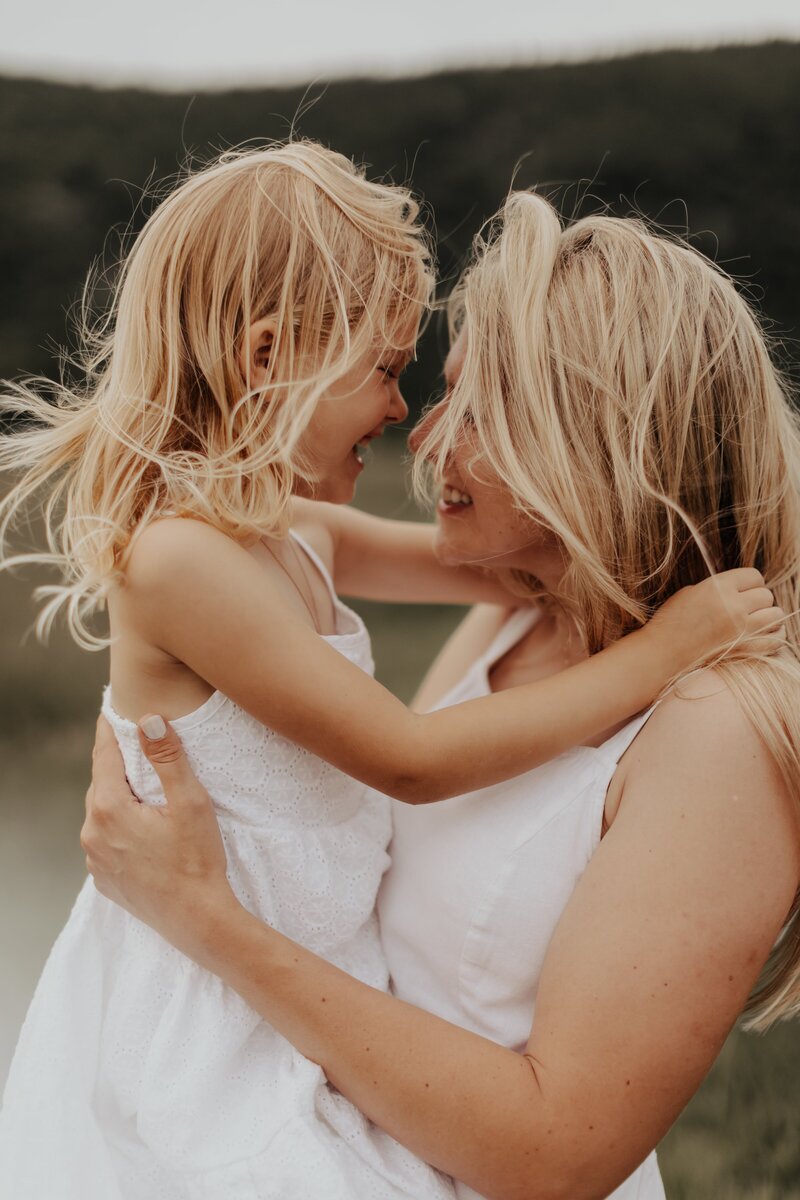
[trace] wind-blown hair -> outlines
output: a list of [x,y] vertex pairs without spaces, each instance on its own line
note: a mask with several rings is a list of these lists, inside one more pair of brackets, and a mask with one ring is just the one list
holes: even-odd
[[[0,410],[16,427],[0,437],[0,470],[22,474],[0,504],[0,568],[27,562],[51,564],[62,572],[64,583],[37,589],[47,599],[36,626],[44,634],[64,605],[71,633],[87,649],[107,644],[89,630],[87,619],[102,603],[110,582],[121,573],[133,532],[166,511],[195,515],[235,537],[285,534],[289,499],[299,480],[314,484],[297,446],[320,396],[368,355],[408,346],[430,301],[433,282],[430,250],[416,201],[405,188],[369,182],[349,159],[307,141],[225,153],[218,161],[185,179],[151,214],[121,269],[108,311],[94,328],[84,321],[80,359],[85,376],[80,388],[39,379],[8,385]],[[270,315],[276,325],[265,385],[256,388],[242,374],[239,355],[248,326]],[[10,555],[6,548],[12,524],[37,499],[43,506],[48,552]]]
[[[484,464],[497,474],[519,509],[553,532],[566,554],[565,592],[592,653],[641,623],[674,591],[717,570],[756,565],[789,617],[786,647],[776,656],[761,658],[744,644],[717,667],[774,757],[791,796],[800,805],[800,433],[787,386],[773,365],[759,324],[728,276],[689,245],[651,232],[641,220],[591,215],[564,228],[551,204],[533,193],[514,193],[476,247],[475,259],[450,300],[451,335],[464,328],[467,354],[448,402],[418,448],[418,465],[428,459],[443,477],[448,456],[463,437],[466,424],[474,426],[475,469]],[[775,1019],[800,1011],[800,907],[796,900],[791,918],[744,1013],[752,1027],[765,1028]],[[518,574],[516,582],[534,592],[536,582]]]

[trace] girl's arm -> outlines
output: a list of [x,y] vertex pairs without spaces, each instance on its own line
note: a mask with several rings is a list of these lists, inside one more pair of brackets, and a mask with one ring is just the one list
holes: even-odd
[[331,571],[336,591],[342,595],[396,603],[473,604],[482,602],[509,603],[509,593],[489,574],[467,566],[445,567],[434,554],[435,525],[412,521],[391,520],[364,513],[348,506],[298,499],[293,502],[294,523],[302,530],[304,525],[321,527],[328,542]]
[[282,598],[262,567],[230,538],[199,521],[174,519],[152,525],[138,538],[129,560],[125,591],[140,636],[178,660],[268,726],[365,783],[412,804],[437,800],[521,774],[646,706],[673,675],[689,667],[727,637],[762,621],[742,613],[772,603],[771,594],[758,585],[740,593],[737,586],[763,582],[756,571],[741,571],[685,590],[666,604],[656,619],[591,659],[547,679],[430,714],[413,714],[386,690],[319,637]]
[[375,1122],[424,1159],[495,1200],[600,1200],[620,1184],[661,1138],[704,1077],[740,1011],[791,906],[800,876],[800,831],[794,809],[765,747],[728,692],[718,688],[715,696],[666,699],[634,743],[615,822],[581,878],[552,939],[538,984],[535,1021],[525,1052],[518,1054],[362,984],[259,922],[236,903],[225,878],[225,857],[211,805],[189,770],[174,733],[146,748],[165,786],[167,806],[152,809],[132,802],[112,733],[100,727],[83,841],[99,890],[136,914],[235,989],[306,1056],[321,1064],[331,1082]]

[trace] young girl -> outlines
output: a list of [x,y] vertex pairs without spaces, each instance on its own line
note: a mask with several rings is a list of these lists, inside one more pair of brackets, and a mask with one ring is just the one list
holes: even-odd
[[[154,706],[174,721],[199,777],[216,799],[232,884],[242,902],[263,920],[378,990],[389,986],[373,910],[389,835],[388,802],[367,786],[412,803],[432,802],[524,772],[638,711],[678,675],[736,637],[765,630],[779,617],[757,571],[736,571],[675,595],[646,627],[559,676],[424,716],[412,714],[373,680],[367,631],[334,590],[380,599],[469,602],[498,596],[498,586],[467,568],[449,571],[436,562],[430,528],[382,521],[334,507],[350,500],[362,466],[359,447],[407,414],[397,382],[432,291],[428,249],[408,192],[368,182],[345,158],[305,142],[226,157],[180,186],[151,217],[124,266],[108,331],[90,361],[84,393],[59,389],[53,404],[20,386],[6,408],[35,420],[2,440],[0,465],[23,472],[3,504],[1,534],[25,503],[44,493],[50,553],[4,560],[56,562],[66,582],[51,589],[40,623],[45,629],[63,604],[76,639],[98,646],[86,619],[106,601],[111,631],[111,684],[102,707],[118,738],[131,784],[143,803],[164,801],[139,743],[135,721]],[[26,1021],[7,1087],[0,1131],[0,1193],[4,1200],[127,1200],[447,1197],[450,1184],[365,1120],[303,1057],[230,990],[86,884],[46,966]],[[157,738],[163,727],[155,717],[144,731]]]

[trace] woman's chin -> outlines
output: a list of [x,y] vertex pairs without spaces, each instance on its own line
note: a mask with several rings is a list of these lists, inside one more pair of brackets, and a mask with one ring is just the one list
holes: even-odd
[[454,539],[438,524],[436,536],[434,542],[434,552],[438,561],[444,566],[451,567],[458,567],[469,561],[470,557],[464,550],[454,543]]

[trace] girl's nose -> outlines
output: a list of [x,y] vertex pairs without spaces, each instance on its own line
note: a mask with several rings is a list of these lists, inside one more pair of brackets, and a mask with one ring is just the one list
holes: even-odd
[[408,406],[403,396],[398,383],[395,380],[391,389],[390,402],[387,416],[387,420],[393,423],[401,423],[407,419],[409,411]]

